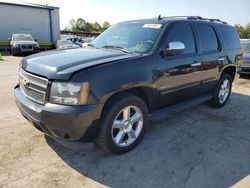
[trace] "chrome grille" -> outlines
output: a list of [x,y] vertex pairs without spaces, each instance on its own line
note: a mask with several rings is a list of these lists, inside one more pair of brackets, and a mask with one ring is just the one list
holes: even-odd
[[23,51],[33,51],[33,45],[21,45],[22,52]]
[[22,69],[20,67],[19,72],[19,81],[20,87],[24,95],[31,100],[41,104],[44,104],[45,102],[46,93],[48,84],[48,80],[44,78],[28,73]]

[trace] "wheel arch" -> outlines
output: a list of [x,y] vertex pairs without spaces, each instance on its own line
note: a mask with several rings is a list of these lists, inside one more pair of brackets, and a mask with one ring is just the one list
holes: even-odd
[[234,79],[236,74],[236,66],[234,65],[228,65],[224,67],[220,72],[219,78],[220,78],[222,74],[226,73],[230,75],[234,81]]
[[151,88],[147,86],[141,86],[137,87],[134,87],[123,89],[113,93],[110,93],[106,98],[103,107],[104,110],[106,105],[112,100],[117,97],[119,97],[125,94],[129,94],[134,95],[138,97],[143,100],[147,107],[149,112],[151,112],[155,109],[155,105],[154,101],[157,100],[157,93],[156,93],[154,88]]

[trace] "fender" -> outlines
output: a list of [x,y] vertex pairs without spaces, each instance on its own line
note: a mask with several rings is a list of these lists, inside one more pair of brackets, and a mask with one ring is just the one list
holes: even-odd
[[105,103],[112,95],[128,90],[139,88],[143,88],[148,91],[153,91],[157,92],[157,86],[156,81],[154,78],[154,70],[156,66],[155,56],[150,55],[148,56],[142,56],[132,59],[127,60],[123,60],[118,63],[111,63],[98,66],[91,69],[85,70],[77,73],[73,76],[71,80],[78,82],[88,81],[90,88],[88,102],[90,104],[98,104]]

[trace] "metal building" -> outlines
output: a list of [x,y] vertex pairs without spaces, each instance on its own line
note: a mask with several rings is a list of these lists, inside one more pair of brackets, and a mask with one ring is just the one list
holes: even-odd
[[35,40],[36,38],[41,47],[47,47],[52,45],[56,41],[60,39],[60,35],[59,12],[59,7],[54,7],[42,5],[21,3],[16,3],[0,2],[0,49],[5,49],[9,46],[8,38],[10,38],[13,33],[18,33],[31,34]]

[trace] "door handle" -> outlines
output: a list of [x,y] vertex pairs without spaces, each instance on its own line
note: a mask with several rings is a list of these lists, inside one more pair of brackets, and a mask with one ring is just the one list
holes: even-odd
[[196,62],[196,61],[190,65],[193,67],[198,66],[202,65],[201,64],[200,62]]
[[218,58],[217,61],[224,61],[225,59],[225,57],[220,57],[222,58]]

